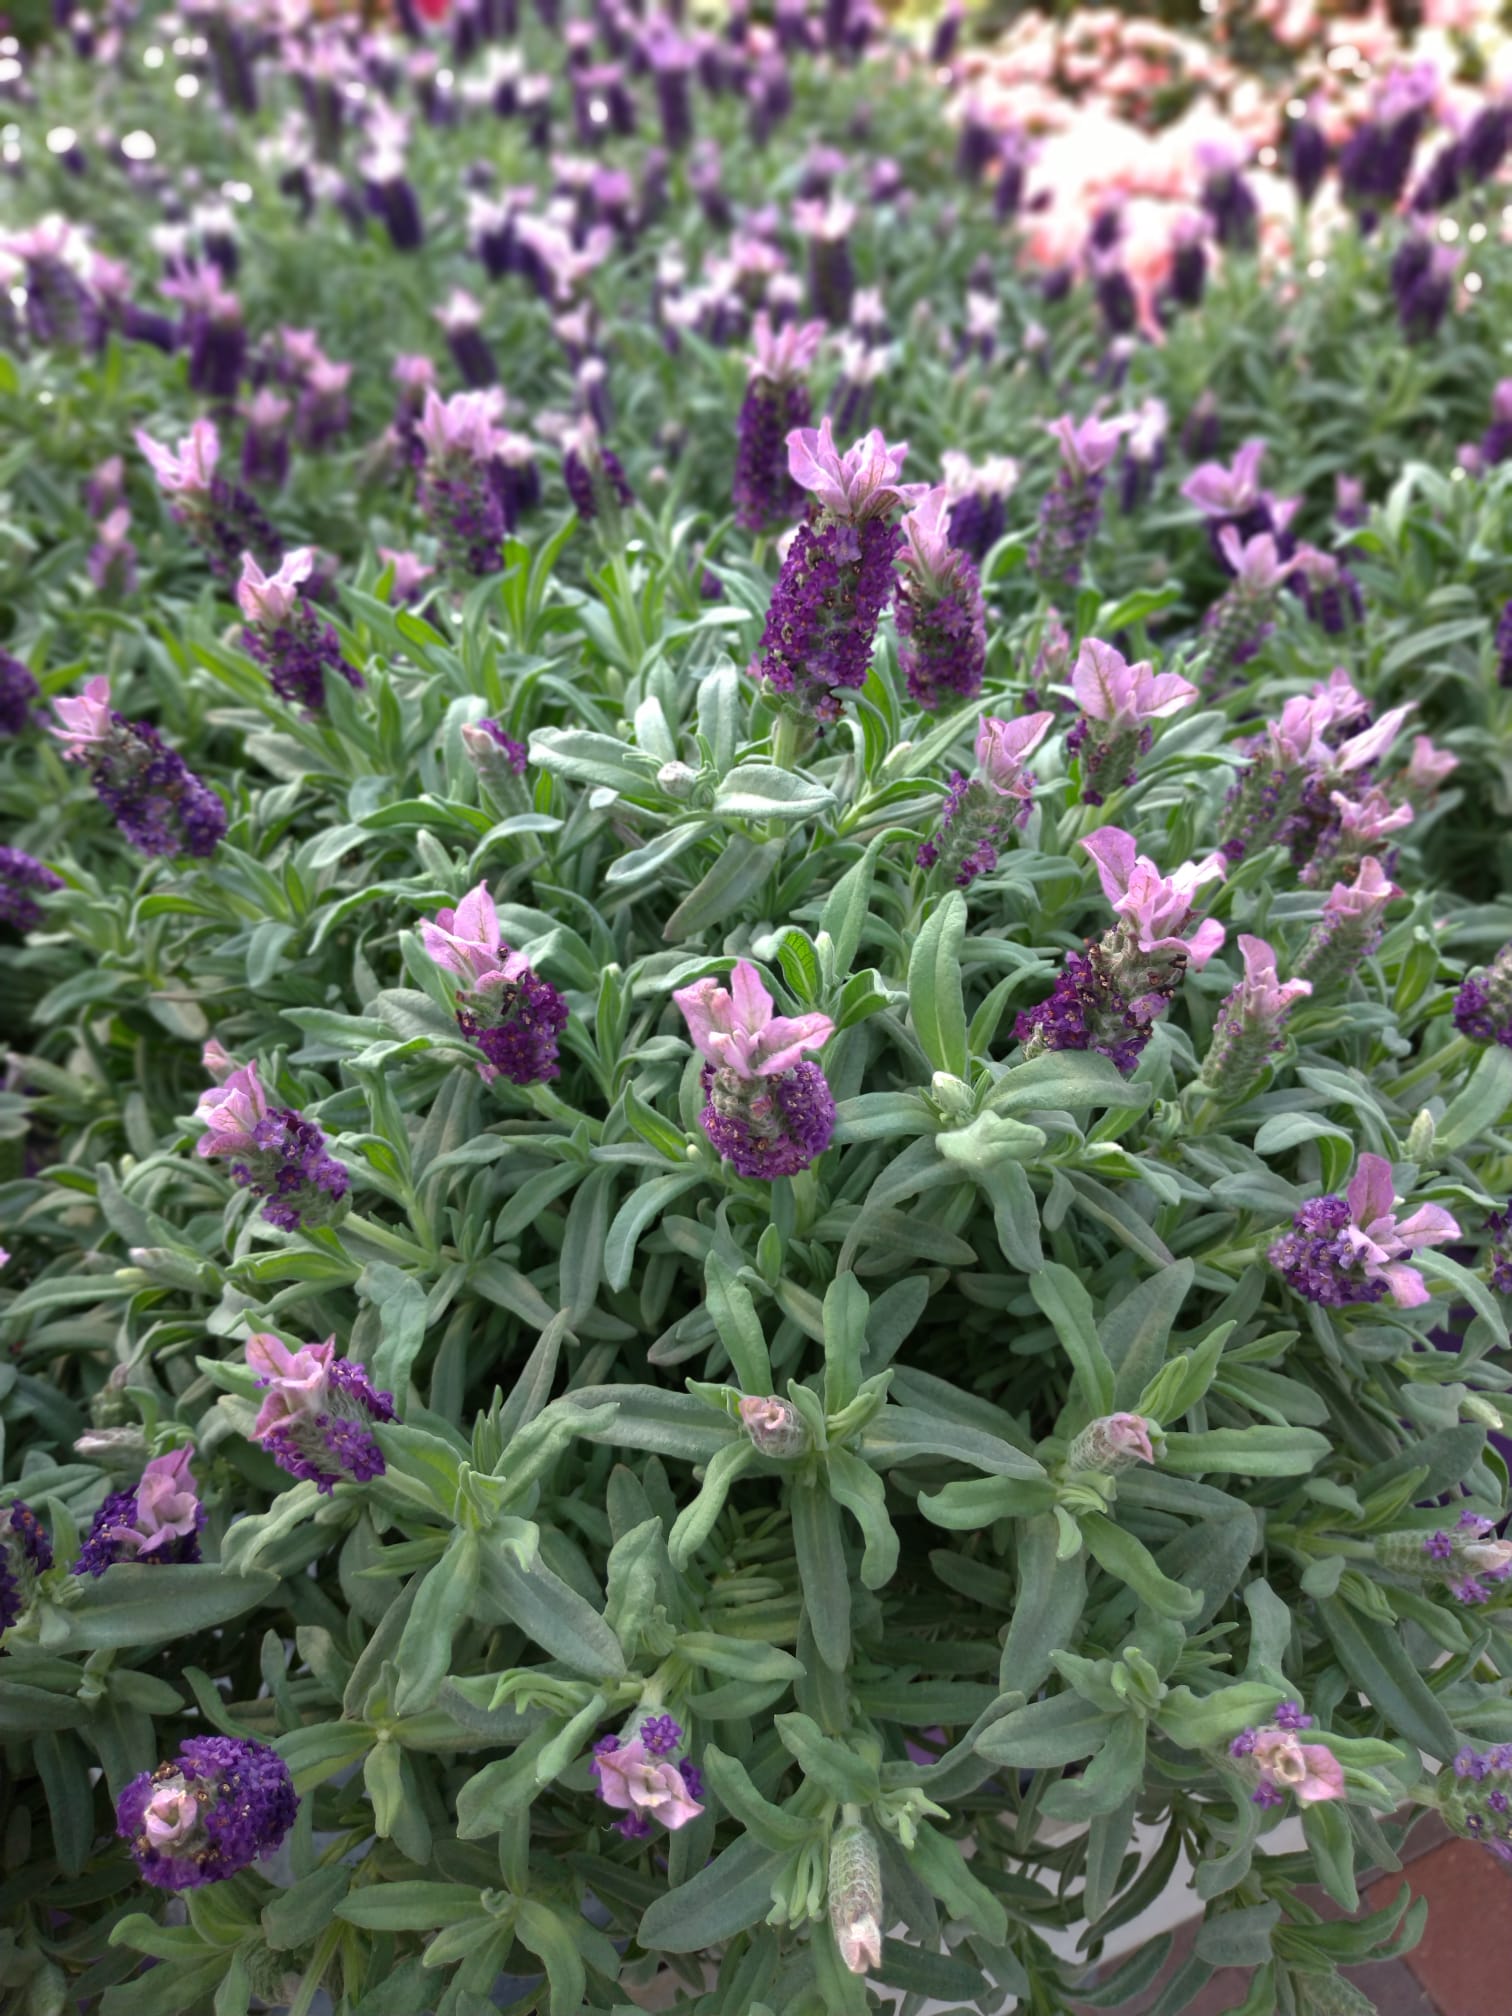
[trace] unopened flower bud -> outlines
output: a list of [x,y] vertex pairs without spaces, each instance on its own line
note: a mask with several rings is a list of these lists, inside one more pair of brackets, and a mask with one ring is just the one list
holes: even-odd
[[1506,1422],[1503,1413],[1481,1394],[1468,1394],[1461,1399],[1461,1410],[1472,1419],[1480,1422],[1494,1432],[1504,1432]]
[[1406,1144],[1408,1157],[1416,1162],[1424,1162],[1433,1156],[1436,1139],[1436,1123],[1430,1110],[1425,1105],[1417,1114],[1409,1131]]
[[128,1255],[131,1263],[155,1280],[168,1286],[190,1291],[202,1286],[202,1272],[200,1264],[171,1249],[152,1247],[132,1247]]
[[809,1429],[791,1403],[775,1396],[743,1396],[739,1403],[740,1419],[757,1451],[766,1456],[782,1460],[791,1460],[805,1453],[810,1443]]
[[1153,1463],[1155,1458],[1150,1422],[1136,1413],[1120,1412],[1095,1419],[1074,1438],[1068,1456],[1068,1468],[1074,1471],[1093,1471],[1114,1475],[1140,1462]]
[[942,1112],[951,1117],[963,1117],[970,1112],[973,1102],[971,1090],[962,1080],[947,1072],[939,1071],[933,1075],[931,1083],[931,1096]]
[[130,1379],[130,1368],[124,1364],[117,1364],[90,1403],[90,1416],[92,1424],[98,1428],[112,1428],[127,1424],[132,1420],[134,1410],[124,1394]]
[[882,1940],[881,1921],[882,1895],[881,1875],[877,1845],[871,1833],[857,1822],[842,1826],[832,1838],[828,1872],[828,1915],[842,1961],[851,1973],[862,1976],[880,1965]]
[[147,1442],[143,1430],[135,1425],[89,1428],[74,1442],[74,1451],[82,1459],[99,1463],[106,1468],[136,1475],[140,1473],[147,1456]]
[[686,798],[691,795],[698,781],[698,773],[686,763],[674,760],[663,764],[657,774],[657,783],[663,791],[676,798]]

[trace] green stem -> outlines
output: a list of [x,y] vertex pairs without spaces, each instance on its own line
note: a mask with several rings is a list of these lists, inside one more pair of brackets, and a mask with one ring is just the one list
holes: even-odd
[[1471,1048],[1468,1038],[1457,1034],[1440,1048],[1422,1060],[1395,1082],[1391,1089],[1393,1098],[1398,1098],[1435,1075],[1440,1076],[1456,1067]]
[[339,1232],[351,1231],[358,1237],[413,1265],[428,1267],[434,1266],[438,1256],[414,1241],[360,1214],[351,1213],[342,1222]]
[[804,725],[797,716],[784,710],[777,715],[771,738],[771,758],[775,767],[791,771],[795,766],[802,740]]

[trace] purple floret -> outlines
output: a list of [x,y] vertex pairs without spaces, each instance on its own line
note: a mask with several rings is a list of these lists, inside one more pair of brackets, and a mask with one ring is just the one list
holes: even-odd
[[[281,1844],[296,1819],[298,1802],[289,1768],[272,1748],[256,1741],[216,1736],[187,1738],[176,1759],[138,1776],[125,1788],[117,1804],[117,1832],[129,1847],[144,1880],[160,1888],[179,1891],[232,1877]],[[188,1836],[166,1849],[155,1846],[143,1825],[154,1796],[164,1791],[192,1794],[199,1806]]]
[[706,1063],[701,1078],[707,1102],[699,1119],[711,1144],[742,1176],[768,1180],[794,1175],[807,1168],[829,1144],[836,1120],[835,1102],[820,1065],[806,1060],[773,1077],[745,1081]]

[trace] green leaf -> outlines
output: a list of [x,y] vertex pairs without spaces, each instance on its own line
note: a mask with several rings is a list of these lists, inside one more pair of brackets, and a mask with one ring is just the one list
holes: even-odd
[[1460,1742],[1445,1710],[1402,1645],[1395,1631],[1358,1613],[1337,1596],[1319,1600],[1315,1608],[1344,1671],[1396,1733],[1443,1763],[1451,1760]]
[[55,1651],[92,1651],[114,1648],[135,1648],[174,1641],[228,1622],[263,1603],[278,1586],[278,1576],[263,1572],[232,1574],[224,1566],[207,1563],[174,1566],[169,1603],[162,1568],[120,1561],[96,1578],[77,1578],[67,1610],[55,1613],[62,1619],[62,1635],[49,1642]]
[[943,1904],[952,1919],[969,1924],[982,1938],[998,1945],[1007,1940],[1007,1916],[1004,1906],[971,1871],[956,1842],[939,1833],[926,1821],[919,1826],[915,1842],[903,1850],[908,1863],[929,1889]]
[[1190,1433],[1176,1431],[1168,1434],[1160,1468],[1182,1476],[1212,1473],[1246,1476],[1299,1476],[1309,1474],[1331,1450],[1328,1438],[1313,1429],[1258,1426],[1244,1429],[1221,1429]]
[[482,1549],[477,1533],[461,1528],[454,1533],[441,1559],[425,1572],[408,1617],[398,1653],[394,1706],[398,1715],[416,1714],[431,1706],[450,1665],[454,1633],[470,1615],[481,1572]]
[[1201,1605],[1196,1593],[1164,1576],[1146,1547],[1135,1536],[1098,1513],[1083,1513],[1078,1522],[1089,1551],[1103,1568],[1118,1579],[1160,1615],[1178,1620],[1192,1616]]
[[876,1764],[860,1756],[841,1740],[825,1735],[811,1718],[799,1712],[774,1716],[773,1725],[782,1744],[803,1770],[805,1776],[835,1801],[867,1805],[879,1798],[880,1788]]
[[618,1680],[625,1672],[624,1656],[618,1641],[601,1614],[538,1559],[523,1570],[511,1552],[491,1548],[484,1551],[478,1593],[480,1607],[486,1604],[495,1614],[517,1624],[537,1646],[578,1673],[595,1680]]
[[401,1880],[373,1884],[351,1893],[334,1905],[335,1916],[352,1925],[378,1932],[414,1932],[461,1924],[469,1918],[484,1916],[480,1893],[475,1887],[452,1883]]
[[773,1392],[772,1373],[763,1326],[751,1293],[712,1247],[705,1261],[705,1285],[707,1306],[743,1394],[765,1397]]
[[661,1897],[644,1912],[636,1938],[643,1948],[673,1953],[696,1953],[722,1943],[766,1919],[772,1907],[773,1893],[789,1861],[789,1851],[768,1849],[759,1841],[743,1835],[688,1881]]
[[720,783],[715,793],[714,810],[727,816],[763,819],[809,819],[833,804],[833,794],[828,787],[799,773],[764,763],[752,762],[735,767]]
[[970,1063],[959,957],[968,919],[965,899],[958,890],[951,890],[938,902],[915,939],[909,962],[908,987],[910,1014],[916,1036],[934,1069],[965,1080]]
[[586,1987],[586,1969],[575,1942],[574,1931],[556,1911],[530,1897],[518,1899],[515,1911],[514,1928],[520,1940],[543,1960],[549,1981],[549,2016],[579,2016]]
[[1498,1126],[1512,1101],[1512,1050],[1495,1044],[1484,1050],[1464,1087],[1449,1103],[1435,1130],[1435,1153],[1456,1153],[1475,1138]]
[[855,1518],[864,1538],[860,1576],[864,1587],[873,1591],[886,1586],[897,1569],[900,1542],[888,1516],[884,1484],[874,1470],[842,1446],[833,1446],[826,1454],[825,1465],[831,1497]]
[[706,1180],[700,1169],[651,1178],[638,1184],[618,1210],[608,1232],[603,1254],[604,1276],[610,1288],[619,1292],[630,1282],[640,1240],[677,1198]]
[[1085,1404],[1094,1415],[1106,1415],[1114,1410],[1115,1371],[1098,1336],[1094,1306],[1082,1282],[1070,1269],[1050,1261],[1030,1278],[1029,1287],[1036,1303],[1053,1326],[1066,1351]]
[[805,1610],[820,1657],[833,1672],[844,1673],[850,1662],[851,1637],[850,1632],[851,1590],[838,1509],[822,1486],[806,1482],[793,1485],[790,1500],[793,1540]]
[[1081,1761],[1101,1747],[1111,1725],[1111,1717],[1074,1692],[1065,1692],[1013,1710],[978,1735],[975,1746],[979,1755],[993,1763],[1025,1769],[1045,1769]]
[[1129,1410],[1164,1362],[1169,1335],[1193,1282],[1194,1268],[1190,1260],[1181,1260],[1140,1284],[1103,1318],[1098,1330],[1104,1352],[1115,1373],[1115,1407]]
[[1080,1552],[1064,1560],[1058,1557],[1059,1528],[1053,1516],[1043,1513],[1021,1522],[1017,1529],[1017,1595],[1001,1657],[1000,1683],[1032,1696],[1050,1674],[1053,1655],[1073,1647],[1086,1599],[1086,1565]]
[[355,1285],[359,1295],[377,1308],[381,1339],[372,1357],[371,1372],[375,1386],[393,1391],[401,1400],[408,1386],[411,1371],[426,1335],[426,1296],[421,1283],[389,1263],[370,1263],[359,1276]]

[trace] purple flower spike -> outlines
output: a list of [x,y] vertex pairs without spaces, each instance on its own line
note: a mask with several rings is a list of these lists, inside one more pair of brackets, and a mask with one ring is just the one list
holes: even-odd
[[17,1622],[29,1605],[36,1578],[52,1567],[53,1551],[50,1539],[30,1507],[18,1498],[0,1510],[0,1636]]
[[842,693],[864,685],[881,614],[895,586],[894,560],[904,536],[888,518],[917,495],[919,487],[898,482],[907,444],[892,446],[875,430],[843,454],[836,448],[828,416],[817,431],[796,429],[787,440],[792,477],[813,499],[783,563],[751,673],[816,723],[839,719]]
[[43,912],[35,897],[65,887],[62,879],[33,857],[17,849],[0,848],[0,922],[22,932],[33,930],[43,921]]
[[485,883],[478,884],[454,910],[443,909],[420,926],[424,948],[437,965],[466,982],[457,999],[457,1022],[462,1033],[482,1050],[487,1061],[477,1068],[485,1084],[501,1076],[520,1086],[553,1079],[560,1073],[558,1040],[568,1021],[568,1007],[559,992],[535,973],[524,957],[503,944],[496,909]]
[[1512,943],[1502,949],[1483,974],[1470,976],[1461,985],[1455,997],[1453,1017],[1456,1028],[1464,1035],[1480,1043],[1512,1048]]
[[111,1565],[120,1561],[157,1565],[192,1564],[201,1560],[199,1534],[207,1519],[190,1466],[192,1451],[182,1447],[148,1463],[135,1491],[109,1494],[97,1512],[70,1573],[98,1577]]
[[1067,750],[1081,757],[1083,802],[1101,806],[1108,790],[1128,787],[1136,781],[1134,762],[1153,745],[1153,722],[1170,716],[1196,700],[1196,687],[1175,673],[1155,674],[1147,661],[1130,666],[1113,646],[1091,637],[1082,643],[1071,679],[1082,716],[1067,738]]
[[31,722],[31,704],[40,698],[40,689],[29,669],[21,660],[0,649],[0,736],[10,737],[21,734]]
[[1110,467],[1123,436],[1134,423],[1128,417],[1105,423],[1093,416],[1079,423],[1066,414],[1047,426],[1061,450],[1061,467],[1041,506],[1039,530],[1029,556],[1030,567],[1047,593],[1079,585],[1084,558],[1101,520],[1101,493]]
[[175,516],[204,551],[213,573],[221,580],[229,579],[249,550],[266,566],[277,566],[282,550],[280,539],[255,500],[217,475],[221,444],[214,424],[207,419],[196,420],[176,451],[166,448],[139,429],[135,438]]
[[205,857],[212,854],[227,830],[226,811],[217,795],[192,773],[149,722],[130,722],[111,708],[109,682],[102,674],[88,680],[82,696],[53,702],[62,726],[49,730],[62,742],[65,761],[90,764],[91,782],[100,801],[113,816],[124,837],[144,855]]
[[1315,990],[1344,981],[1373,952],[1383,933],[1385,908],[1401,893],[1374,856],[1362,860],[1353,884],[1335,883],[1324,903],[1323,912],[1296,961],[1296,976],[1311,981]]
[[980,579],[973,562],[950,540],[950,492],[943,485],[929,492],[903,519],[904,548],[897,602],[900,661],[912,699],[931,712],[949,700],[972,700],[981,690],[986,665],[986,626]]
[[1028,1058],[1053,1050],[1092,1050],[1109,1057],[1122,1072],[1131,1071],[1189,968],[1199,971],[1224,943],[1224,929],[1215,920],[1205,919],[1188,938],[1182,937],[1199,887],[1224,873],[1222,857],[1214,855],[1201,864],[1188,862],[1168,878],[1146,857],[1137,855],[1133,836],[1109,826],[1079,842],[1093,858],[1118,922],[1083,954],[1070,954],[1049,1000],[1018,1015],[1015,1030]]
[[811,403],[809,391],[801,376],[811,367],[824,333],[823,323],[787,323],[775,332],[765,310],[756,315],[748,386],[738,419],[734,492],[736,522],[744,531],[768,531],[797,517],[803,508],[803,493],[789,466],[787,443],[790,434],[809,425]]
[[1053,725],[1054,716],[1046,711],[1008,721],[989,716],[982,717],[975,745],[977,769],[972,778],[955,771],[934,836],[920,847],[915,860],[920,868],[942,867],[946,878],[962,889],[996,867],[1000,848],[1012,831],[1025,825],[1029,816],[1035,779],[1023,766]]
[[287,555],[276,572],[266,576],[251,553],[244,554],[235,596],[248,624],[242,635],[249,652],[264,666],[276,694],[315,715],[325,706],[325,674],[337,673],[356,689],[364,685],[360,673],[344,659],[334,627],[323,621],[299,589],[313,572],[313,550],[305,547]]
[[271,1109],[255,1061],[232,1071],[222,1082],[201,1096],[195,1117],[208,1129],[195,1148],[200,1157],[234,1157],[229,1171],[234,1182],[264,1200],[262,1216],[281,1230],[293,1231],[330,1224],[341,1212],[350,1182],[347,1170],[330,1156],[322,1129],[293,1109]]
[[1381,1157],[1362,1152],[1345,1197],[1330,1195],[1305,1203],[1294,1216],[1293,1229],[1272,1245],[1269,1260],[1288,1284],[1305,1299],[1327,1308],[1378,1302],[1388,1296],[1398,1308],[1420,1307],[1432,1298],[1425,1278],[1403,1257],[1423,1247],[1439,1246],[1461,1235],[1457,1222],[1443,1207],[1427,1204],[1403,1219],[1393,1212],[1394,1191],[1391,1164]]
[[186,1739],[175,1759],[137,1777],[123,1790],[117,1806],[117,1832],[127,1844],[145,1881],[159,1888],[181,1891],[234,1876],[280,1845],[296,1818],[298,1803],[289,1769],[273,1748],[252,1740],[209,1736]]
[[1223,1003],[1215,1023],[1212,1041],[1200,1075],[1203,1086],[1224,1104],[1238,1103],[1252,1093],[1273,1054],[1282,1046],[1284,1025],[1296,1001],[1312,994],[1312,984],[1303,978],[1279,982],[1274,949],[1264,940],[1241,934],[1238,941],[1244,963],[1244,978]]
[[257,1374],[266,1394],[251,1435],[286,1472],[297,1479],[313,1481],[324,1496],[340,1481],[364,1482],[385,1473],[386,1463],[372,1432],[372,1423],[396,1419],[392,1394],[375,1390],[360,1362],[335,1358],[335,1339],[290,1350],[278,1337],[259,1332],[246,1339],[246,1362]]
[[729,990],[711,976],[673,993],[695,1046],[706,1060],[701,1079],[707,1102],[700,1117],[707,1138],[740,1175],[765,1180],[800,1173],[828,1146],[836,1119],[834,1100],[819,1064],[803,1060],[803,1052],[821,1049],[835,1031],[831,1019],[817,1012],[793,1018],[774,1014],[774,1001],[751,963],[741,959],[732,970]]

